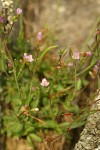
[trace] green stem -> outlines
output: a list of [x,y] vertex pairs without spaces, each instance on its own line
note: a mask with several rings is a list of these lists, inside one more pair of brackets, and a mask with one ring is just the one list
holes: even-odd
[[20,95],[20,90],[19,85],[17,79],[15,67],[13,65],[13,68],[15,80],[17,87],[19,95]]
[[31,93],[32,92],[32,88],[34,80],[34,76],[36,71],[36,68],[38,64],[38,58],[37,58],[34,68],[34,69],[31,82],[30,87],[28,99],[28,105],[29,105]]
[[72,101],[75,97],[77,89],[77,82],[76,84],[77,80],[77,76],[76,72],[77,74],[76,69],[76,61],[75,63],[75,67],[74,65],[75,69],[74,67],[75,80],[74,83],[75,81],[75,88],[73,96],[71,100]]
[[17,79],[15,65],[14,67],[14,62],[9,50],[8,49],[8,48],[4,40],[2,40],[2,42],[5,50],[6,50],[5,54],[7,52],[10,58],[11,63],[12,63],[14,75],[15,80],[18,91],[18,92],[20,96],[20,92],[19,85]]
[[20,69],[18,73],[17,78],[17,80],[19,76],[22,71],[23,67],[24,69],[25,63],[26,62],[24,62]]
[[79,73],[76,74],[76,76],[79,76],[90,70],[98,61],[100,58],[99,56],[98,60],[97,60],[92,64],[85,69]]
[[98,72],[98,89],[100,89],[100,76]]

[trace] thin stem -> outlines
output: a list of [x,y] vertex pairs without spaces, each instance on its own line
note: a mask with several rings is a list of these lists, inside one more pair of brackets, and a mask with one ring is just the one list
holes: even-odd
[[43,124],[47,124],[45,122],[38,118],[34,116],[29,115],[30,117],[34,119]]
[[26,62],[24,62],[20,69],[18,73],[17,78],[17,80],[19,76],[22,71],[23,67],[24,69],[25,63]]
[[11,63],[12,63],[14,75],[15,80],[18,91],[18,92],[20,96],[20,90],[19,85],[17,80],[16,71],[14,64],[14,62],[9,50],[8,49],[8,48],[4,40],[2,40],[2,41],[4,48],[8,54],[10,58]]
[[14,25],[14,23],[13,23],[9,31],[7,37],[7,41],[8,39],[10,34]]
[[74,80],[75,84],[75,88],[73,96],[71,100],[72,101],[75,97],[77,89],[77,82],[76,84],[77,80],[77,73],[76,75],[77,72],[76,67],[76,63],[75,61],[74,69],[75,81]]
[[86,68],[82,71],[79,73],[75,75],[78,76],[79,76],[90,70],[98,61],[100,58],[100,56],[95,62]]
[[33,74],[30,86],[29,94],[28,99],[28,106],[29,104],[30,98],[32,90],[33,83],[34,81],[34,77],[36,70],[36,68],[38,64],[38,58],[37,58],[34,68]]
[[98,72],[98,89],[100,89],[100,76]]

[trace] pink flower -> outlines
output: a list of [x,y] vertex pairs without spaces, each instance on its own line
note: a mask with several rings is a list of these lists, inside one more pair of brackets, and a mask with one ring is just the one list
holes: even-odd
[[98,72],[98,66],[96,64],[93,69],[94,73],[97,74]]
[[0,17],[0,23],[3,23],[4,21],[4,19],[1,15]]
[[17,7],[16,14],[19,15],[22,13],[22,9],[18,8]]
[[87,52],[83,52],[83,56],[86,57],[87,56],[91,56],[92,54],[92,52],[88,51]]
[[34,59],[31,57],[33,56],[26,53],[24,53],[23,59],[28,62],[32,62]]
[[42,32],[38,32],[37,37],[36,36],[37,41],[41,41],[42,39]]
[[45,87],[46,87],[50,84],[49,83],[46,79],[47,78],[43,78],[41,83],[40,84]]
[[78,60],[80,57],[79,52],[74,52],[72,58],[76,60]]

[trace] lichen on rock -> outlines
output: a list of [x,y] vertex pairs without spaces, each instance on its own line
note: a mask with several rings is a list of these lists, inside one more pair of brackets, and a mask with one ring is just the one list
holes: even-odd
[[91,112],[95,112],[93,113],[91,113],[88,118],[85,127],[80,136],[80,138],[78,142],[75,147],[75,150],[100,150],[100,93],[99,91],[99,95],[98,95],[93,103],[92,107],[91,108]]

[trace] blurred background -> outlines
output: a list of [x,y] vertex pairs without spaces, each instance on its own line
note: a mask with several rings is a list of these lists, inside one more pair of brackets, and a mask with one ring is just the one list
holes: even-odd
[[25,30],[25,34],[28,40],[29,39],[32,43],[32,34],[37,31],[42,30],[47,27],[55,36],[55,40],[57,44],[61,47],[66,47],[70,46],[75,50],[84,49],[84,47],[87,43],[92,42],[89,40],[92,40],[92,36],[96,28],[98,23],[98,19],[100,16],[100,0],[52,0],[21,0],[18,5],[23,8],[24,24]]

